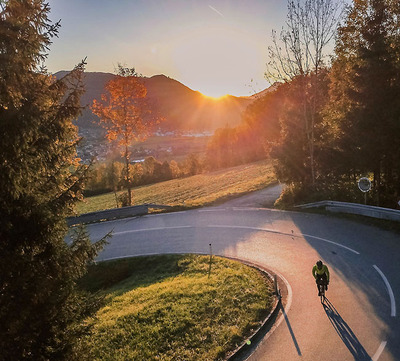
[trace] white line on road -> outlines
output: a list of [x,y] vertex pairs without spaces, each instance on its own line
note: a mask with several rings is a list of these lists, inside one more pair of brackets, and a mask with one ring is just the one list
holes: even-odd
[[[99,258],[98,260],[99,262],[115,260],[130,258],[146,256],[157,256],[163,254],[173,254],[173,255],[177,254],[181,254],[183,253],[169,252],[164,252],[162,253],[157,252],[153,253],[140,253],[127,255],[121,256],[112,257],[108,258]],[[196,254],[200,254],[209,255],[206,253],[197,253],[196,251]]]
[[164,230],[177,229],[190,228],[194,228],[191,226],[173,226],[171,227],[162,227],[143,229],[132,230],[117,232],[113,233],[113,237],[115,235],[119,235],[132,233],[143,232],[151,231]]
[[257,231],[261,231],[279,234],[283,235],[287,235],[293,237],[307,237],[316,239],[325,242],[330,243],[350,251],[358,255],[361,254],[353,249],[336,242],[331,241],[323,238],[310,235],[306,234],[302,234],[298,235],[279,231],[270,229],[254,227],[247,226],[243,226],[221,225],[210,225],[206,227],[213,228],[231,228],[244,229],[248,229]]
[[207,212],[221,212],[221,210],[226,210],[224,209],[199,209],[201,210],[196,211],[200,213]]
[[382,341],[378,349],[375,354],[371,359],[373,361],[377,361],[382,353],[387,343],[387,341]]
[[373,265],[373,266],[378,273],[379,273],[383,280],[387,288],[389,294],[391,305],[391,315],[392,317],[396,317],[396,306],[394,294],[390,285],[386,277],[380,269],[375,265]]
[[[310,235],[306,234],[302,234],[298,235],[279,231],[271,229],[255,227],[245,226],[220,225],[209,225],[205,228],[220,228],[241,229],[245,229],[266,232],[278,234],[285,235],[293,237],[307,237],[316,239],[325,242],[332,244],[345,249],[359,255],[360,253],[351,248],[350,248],[339,243],[328,240],[323,238]],[[113,235],[119,235],[133,233],[151,231],[164,230],[181,229],[194,228],[194,226],[172,226],[170,227],[162,227],[143,229],[122,231],[113,233]]]
[[207,228],[225,228],[242,229],[246,229],[260,231],[264,231],[272,233],[286,234],[275,230],[268,229],[256,227],[247,226],[243,226],[225,225],[208,225]]
[[306,234],[303,234],[304,237],[308,237],[323,241],[329,243],[330,243],[348,250],[358,255],[361,254],[357,251],[356,251],[353,249],[343,245],[336,242],[331,241],[326,239],[315,236],[310,235]]
[[[266,210],[265,208],[261,208],[251,207],[253,208],[245,207],[233,207],[232,210],[235,211],[250,211],[252,212],[262,210]],[[267,210],[269,210],[268,208]]]

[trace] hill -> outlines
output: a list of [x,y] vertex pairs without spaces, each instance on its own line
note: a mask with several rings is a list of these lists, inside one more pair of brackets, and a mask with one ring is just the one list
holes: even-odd
[[[226,126],[234,127],[240,123],[242,111],[255,99],[248,97],[237,97],[228,95],[218,99],[207,97],[198,92],[191,89],[179,82],[164,75],[156,75],[149,78],[144,79],[148,94],[149,103],[157,113],[164,117],[165,121],[160,124],[160,130],[165,131],[200,132],[213,132],[218,128]],[[116,75],[108,73],[90,72],[86,72],[84,76],[84,80],[86,87],[86,92],[82,98],[82,105],[86,106],[91,105],[94,99],[99,99],[104,90],[104,85]],[[98,118],[87,108],[76,122],[79,128],[93,129],[98,128]],[[57,78],[62,77],[66,72],[62,71],[55,74]]]
[[253,100],[261,98],[265,96],[271,92],[275,91],[279,86],[282,83],[278,82],[274,82],[271,86],[257,93],[250,96],[249,98],[250,98]]
[[[226,201],[251,192],[263,189],[276,182],[276,176],[275,176],[272,163],[267,160],[254,163],[243,165],[184,178],[180,178],[158,183],[133,188],[134,205],[147,204],[160,204],[186,208],[201,207]],[[78,214],[80,214],[114,208],[116,207],[115,195],[113,192],[85,198],[83,202],[79,203],[77,209]]]

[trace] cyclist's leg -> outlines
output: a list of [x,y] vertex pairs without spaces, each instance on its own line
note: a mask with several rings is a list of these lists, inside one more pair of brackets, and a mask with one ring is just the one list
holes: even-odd
[[323,284],[325,288],[325,290],[328,290],[328,285],[327,276],[325,272],[322,276]]

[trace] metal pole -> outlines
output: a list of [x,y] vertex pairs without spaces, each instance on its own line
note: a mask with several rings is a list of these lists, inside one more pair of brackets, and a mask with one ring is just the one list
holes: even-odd
[[212,259],[212,245],[211,243],[209,244],[210,250],[210,262],[209,266],[208,279],[210,276],[211,271]]

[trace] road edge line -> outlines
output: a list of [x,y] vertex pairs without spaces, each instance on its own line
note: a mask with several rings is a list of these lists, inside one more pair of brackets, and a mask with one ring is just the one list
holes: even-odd
[[388,291],[391,305],[391,317],[396,317],[396,306],[394,294],[389,282],[384,274],[379,268],[378,266],[374,265],[373,266],[374,268],[379,274],[383,280],[385,284]]
[[387,341],[382,341],[376,352],[372,358],[370,359],[373,361],[378,361],[379,358],[384,350],[385,347],[387,343]]

